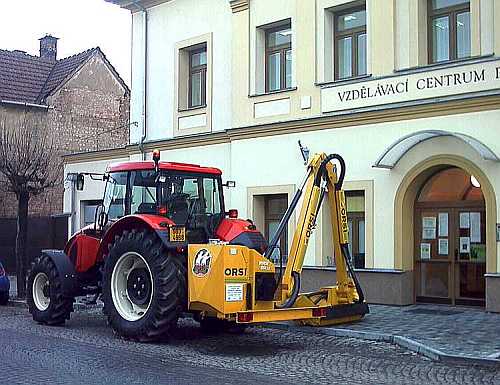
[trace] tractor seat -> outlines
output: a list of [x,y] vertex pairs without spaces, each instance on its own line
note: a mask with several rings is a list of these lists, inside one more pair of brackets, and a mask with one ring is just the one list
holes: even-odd
[[156,204],[154,203],[150,203],[142,202],[138,207],[135,213],[136,214],[156,214],[157,212]]
[[188,202],[184,199],[174,199],[170,203],[167,211],[170,217],[175,224],[185,225],[188,219]]

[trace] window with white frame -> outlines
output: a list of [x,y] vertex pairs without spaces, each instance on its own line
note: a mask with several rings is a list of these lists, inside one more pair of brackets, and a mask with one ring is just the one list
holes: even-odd
[[82,209],[81,212],[81,217],[80,221],[81,223],[81,227],[84,227],[94,223],[95,219],[95,214],[97,207],[103,201],[95,200],[91,200],[87,201],[82,201],[81,204]]
[[339,80],[366,75],[367,73],[367,42],[366,11],[365,6],[362,6],[340,11],[334,13],[334,43],[335,65],[335,79]]
[[471,21],[470,4],[469,0],[428,0],[429,58],[429,63],[436,63],[445,61],[463,59],[471,56]]
[[292,87],[292,32],[290,23],[272,28],[266,30],[265,38],[266,40],[265,46],[266,88],[266,92],[272,92],[287,89]]

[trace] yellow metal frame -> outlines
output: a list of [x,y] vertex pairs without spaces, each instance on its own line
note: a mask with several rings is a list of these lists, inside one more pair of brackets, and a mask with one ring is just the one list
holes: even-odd
[[[349,273],[350,268],[346,261],[348,238],[348,227],[345,195],[339,184],[336,167],[329,161],[335,158],[319,152],[312,157],[307,166],[307,175],[304,185],[305,190],[301,209],[289,254],[288,262],[275,295],[263,300],[254,297],[258,273],[276,273],[276,266],[264,256],[246,247],[225,244],[189,245],[188,264],[189,310],[199,312],[204,316],[222,318],[238,322],[249,323],[295,320],[305,324],[316,326],[360,320],[368,310],[366,305],[360,300],[359,285],[353,281],[354,275]],[[337,282],[335,286],[325,287],[314,293],[294,294],[294,277],[301,274],[309,240],[316,225],[316,217],[325,196],[329,201]],[[198,255],[205,252],[211,255],[210,271],[201,277],[192,273]],[[238,298],[229,298],[234,295]]]

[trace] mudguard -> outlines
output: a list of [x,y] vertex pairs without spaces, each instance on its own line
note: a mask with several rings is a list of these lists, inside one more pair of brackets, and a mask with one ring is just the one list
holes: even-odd
[[61,281],[61,287],[63,296],[68,297],[73,297],[78,295],[78,289],[76,273],[75,269],[68,256],[61,250],[42,250],[41,254],[51,259],[55,265],[60,277]]

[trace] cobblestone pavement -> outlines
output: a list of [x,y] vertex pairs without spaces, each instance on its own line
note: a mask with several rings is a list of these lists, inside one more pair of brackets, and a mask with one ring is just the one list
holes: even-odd
[[122,340],[114,336],[100,310],[75,313],[66,327],[48,327],[35,324],[24,308],[0,307],[0,359],[3,381],[8,384],[25,383],[115,383],[119,384],[136,383],[236,383],[240,384],[261,383],[308,384],[500,384],[500,370],[488,367],[453,365],[435,362],[390,344],[329,336],[291,332],[261,328],[251,328],[243,335],[203,336],[193,320],[181,320],[177,337],[168,343],[142,344]]
[[481,309],[462,307],[455,307],[440,305],[429,305],[425,304],[403,307],[376,305],[370,305],[370,313],[359,323],[338,326],[334,328],[339,328],[359,331],[392,334],[410,338],[427,346],[448,354],[463,356],[489,358],[500,358],[500,314],[488,313]]

